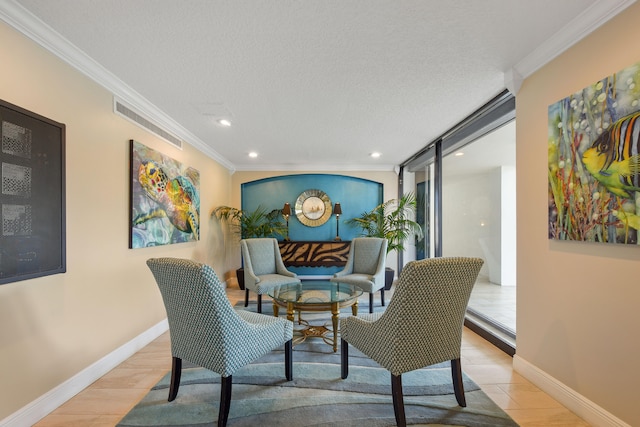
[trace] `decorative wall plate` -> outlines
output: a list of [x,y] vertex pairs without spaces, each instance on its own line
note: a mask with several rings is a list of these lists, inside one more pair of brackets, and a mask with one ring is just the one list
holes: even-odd
[[319,226],[327,222],[331,216],[332,212],[332,206],[330,198],[323,191],[315,189],[303,191],[297,199],[295,205],[295,213],[300,222],[306,226],[315,227]]

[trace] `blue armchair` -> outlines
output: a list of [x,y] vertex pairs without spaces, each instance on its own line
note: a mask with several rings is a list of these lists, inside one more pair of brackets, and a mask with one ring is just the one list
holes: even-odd
[[257,310],[258,314],[262,312],[262,295],[266,293],[271,289],[281,285],[294,284],[301,283],[296,274],[287,270],[283,263],[277,240],[274,238],[252,238],[241,240],[241,247],[244,265],[245,299],[245,307],[248,307],[249,290],[256,292],[258,295]]
[[368,237],[361,237],[352,239],[346,265],[342,271],[335,273],[331,281],[352,284],[369,293],[369,313],[373,313],[373,309],[374,293],[379,289],[381,293],[381,305],[384,306],[385,265],[387,253],[387,240],[382,238]]

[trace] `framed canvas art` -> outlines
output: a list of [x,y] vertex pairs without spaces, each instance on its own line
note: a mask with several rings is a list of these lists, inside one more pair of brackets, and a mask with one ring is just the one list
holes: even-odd
[[199,172],[191,167],[185,167],[181,163],[162,154],[138,142],[131,140],[131,199],[129,248],[138,248],[186,242],[199,240],[199,212],[200,208],[199,189]]
[[640,62],[614,73],[549,106],[548,111],[548,134],[549,224],[548,231],[550,239],[609,243],[638,244],[638,231],[640,227],[640,156],[639,152],[640,124]]

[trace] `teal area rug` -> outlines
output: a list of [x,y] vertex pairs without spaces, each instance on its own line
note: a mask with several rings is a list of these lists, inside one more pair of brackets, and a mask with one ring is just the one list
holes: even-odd
[[[391,394],[390,373],[351,346],[349,354],[350,367],[348,379],[340,379],[340,351],[334,353],[331,347],[318,338],[310,338],[294,347],[293,358],[294,362],[293,381],[287,382],[284,376],[284,356],[282,350],[277,350],[238,371],[233,377],[233,387],[228,427],[252,426],[311,426],[370,427],[395,426],[395,421]],[[459,407],[454,396],[449,362],[407,373],[402,376],[407,424],[414,426],[458,426],[481,427],[518,426],[515,422],[486,396],[465,374],[464,383],[467,408]],[[124,427],[212,426],[216,424],[220,392],[220,379],[218,374],[185,363],[180,389],[176,400],[167,403],[170,374],[166,375],[117,426]],[[314,323],[325,323],[327,318],[317,314],[304,317]],[[270,304],[263,304],[263,311],[270,312]]]

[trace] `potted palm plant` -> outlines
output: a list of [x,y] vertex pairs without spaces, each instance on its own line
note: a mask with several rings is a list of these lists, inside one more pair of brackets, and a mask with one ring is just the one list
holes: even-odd
[[[347,224],[359,227],[362,232],[360,236],[385,238],[387,241],[387,254],[392,251],[403,251],[405,241],[411,237],[421,239],[423,235],[423,231],[421,225],[414,220],[416,216],[417,201],[414,193],[406,193],[397,199],[391,199],[377,206],[371,210],[363,213],[358,217],[352,218],[346,221]],[[389,290],[392,284],[394,275],[394,270],[387,267],[385,278],[385,290]]]
[[[232,234],[239,239],[281,236],[285,236],[287,232],[286,226],[282,219],[282,209],[274,209],[270,211],[260,205],[254,211],[248,211],[226,206],[220,206],[212,212],[221,222],[227,224]],[[244,290],[244,270],[241,266],[236,272],[238,282],[240,289]]]

